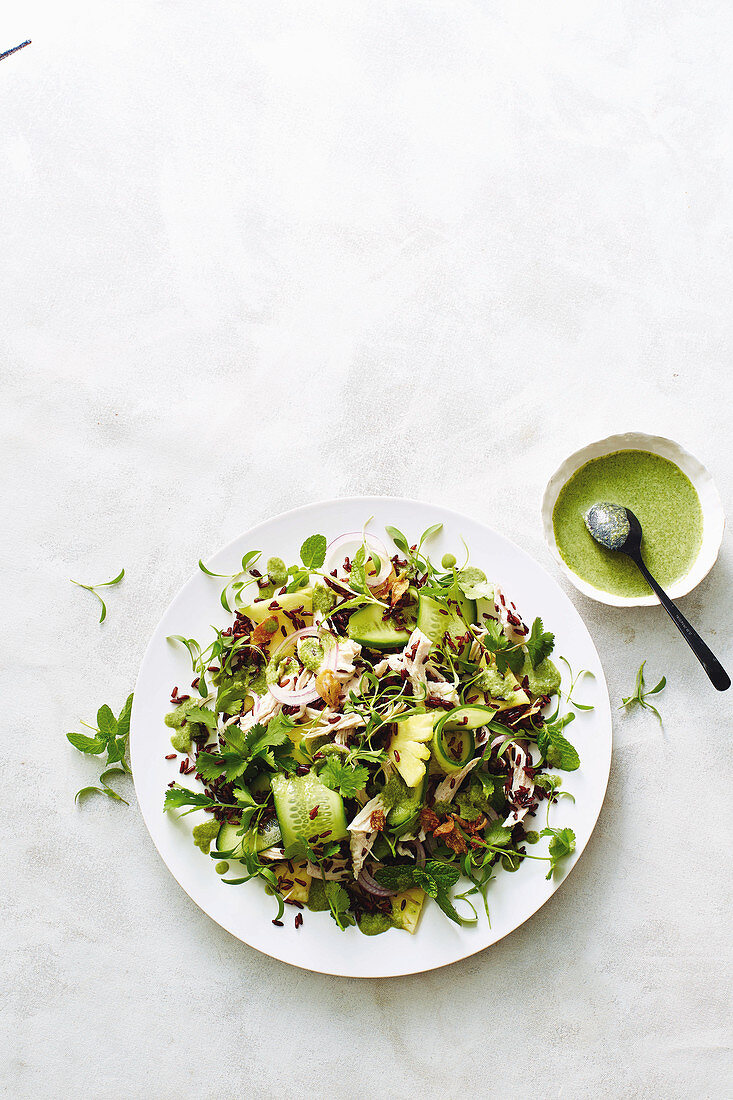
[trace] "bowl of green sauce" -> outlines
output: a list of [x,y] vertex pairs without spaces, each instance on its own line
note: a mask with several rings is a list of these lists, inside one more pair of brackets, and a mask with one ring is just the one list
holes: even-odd
[[551,477],[544,494],[542,510],[545,537],[551,553],[575,587],[590,598],[614,606],[645,606],[659,603],[632,561],[624,555],[611,552],[594,541],[585,527],[584,516],[590,506],[601,500],[629,507],[639,518],[643,531],[642,553],[649,570],[674,600],[688,593],[707,575],[718,555],[725,523],[720,497],[709,473],[698,460],[673,440],[641,433],[626,433],[595,442],[570,456]]

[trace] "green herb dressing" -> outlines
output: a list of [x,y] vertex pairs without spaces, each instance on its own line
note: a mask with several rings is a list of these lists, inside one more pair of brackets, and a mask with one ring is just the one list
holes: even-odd
[[560,491],[553,512],[553,530],[560,555],[573,572],[599,589],[613,594],[632,597],[649,595],[650,589],[631,560],[598,544],[585,528],[584,515],[591,506],[599,501],[607,501],[628,507],[637,515],[643,530],[642,553],[649,570],[664,588],[688,573],[697,556],[702,542],[703,519],[699,498],[691,482],[676,464],[658,455],[639,450],[626,450],[612,453],[592,460],[580,468]]

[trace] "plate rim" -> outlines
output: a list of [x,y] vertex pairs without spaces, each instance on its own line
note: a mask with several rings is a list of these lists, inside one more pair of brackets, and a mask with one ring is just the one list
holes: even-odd
[[560,584],[540,562],[512,540],[480,520],[442,504],[401,496],[372,494],[326,497],[277,513],[242,531],[209,555],[212,560],[225,553],[244,538],[256,535],[259,531],[275,522],[290,519],[318,508],[339,505],[401,504],[436,510],[456,520],[467,520],[502,540],[521,558],[527,557],[542,573],[552,589],[573,609],[584,630],[601,672],[595,680],[607,713],[607,760],[598,807],[590,825],[587,838],[570,866],[548,896],[540,899],[534,908],[517,923],[486,944],[480,946],[468,945],[465,952],[445,961],[431,962],[423,961],[417,966],[380,973],[348,973],[283,957],[249,941],[212,915],[193,895],[170,866],[157,840],[139,796],[135,765],[135,721],[138,714],[138,690],[147,661],[162,632],[162,625],[172,607],[198,573],[192,572],[169,600],[158,620],[143,653],[135,683],[130,732],[130,763],[137,804],[148,834],[166,869],[197,908],[235,940],[285,965],[291,965],[307,972],[361,980],[405,977],[441,969],[487,950],[524,925],[562,888],[582,856],[596,827],[606,798],[613,755],[613,725],[607,681],[598,650],[582,615]]

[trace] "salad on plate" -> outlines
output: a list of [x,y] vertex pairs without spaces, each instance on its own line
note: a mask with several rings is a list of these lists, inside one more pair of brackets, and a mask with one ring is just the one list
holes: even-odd
[[367,530],[340,536],[330,543],[319,533],[304,540],[297,565],[250,551],[237,574],[225,578],[220,602],[234,618],[204,649],[193,638],[170,636],[189,651],[194,673],[190,694],[173,687],[167,722],[179,771],[164,794],[166,812],[194,815],[193,841],[228,887],[259,879],[278,905],[273,924],[281,925],[286,906],[294,906],[296,928],[303,924],[303,907],[329,914],[342,931],[354,925],[367,936],[398,928],[414,934],[424,906],[432,900],[456,924],[475,923],[482,908],[490,919],[490,882],[532,860],[544,861],[549,879],[576,847],[573,829],[551,827],[549,808],[564,794],[560,772],[577,770],[580,758],[563,731],[574,714],[560,716],[561,674],[551,659],[555,639],[537,616],[528,626],[509,597],[477,567],[448,553],[436,564],[427,550],[439,524],[411,543],[396,527],[385,528],[393,549]]

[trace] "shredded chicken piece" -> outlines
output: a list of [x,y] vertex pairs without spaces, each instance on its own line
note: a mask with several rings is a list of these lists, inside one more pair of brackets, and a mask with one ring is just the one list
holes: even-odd
[[482,757],[479,756],[469,761],[466,765],[453,775],[448,776],[439,783],[435,791],[434,802],[443,801],[450,802],[457,792],[461,784],[470,771],[481,763]]
[[495,585],[494,599],[496,615],[504,633],[511,641],[523,642],[528,634],[528,629],[521,620],[515,604],[506,598],[499,587]]
[[460,701],[455,685],[445,680],[439,681],[429,681],[427,686],[428,690],[428,699],[434,698],[457,706]]
[[329,870],[325,871],[319,866],[308,861],[306,868],[308,873],[314,879],[322,879],[339,881],[351,878],[351,873],[346,860],[334,860]]
[[350,834],[350,846],[354,877],[357,878],[370,851],[378,835],[378,831],[371,828],[371,820],[372,814],[379,813],[386,815],[387,809],[382,800],[381,796],[377,795],[365,804],[348,826]]
[[513,807],[503,823],[504,827],[510,827],[523,820],[529,811],[529,805],[518,805],[513,799],[522,787],[529,793],[523,797],[523,802],[529,802],[534,790],[534,781],[527,775],[525,768],[531,760],[521,746],[513,743],[509,745],[507,751],[512,769],[512,780],[508,795],[508,800]]
[[245,732],[252,728],[257,723],[265,724],[282,711],[282,705],[268,692],[262,696],[254,696],[254,705],[250,711],[242,715],[239,719],[240,728]]

